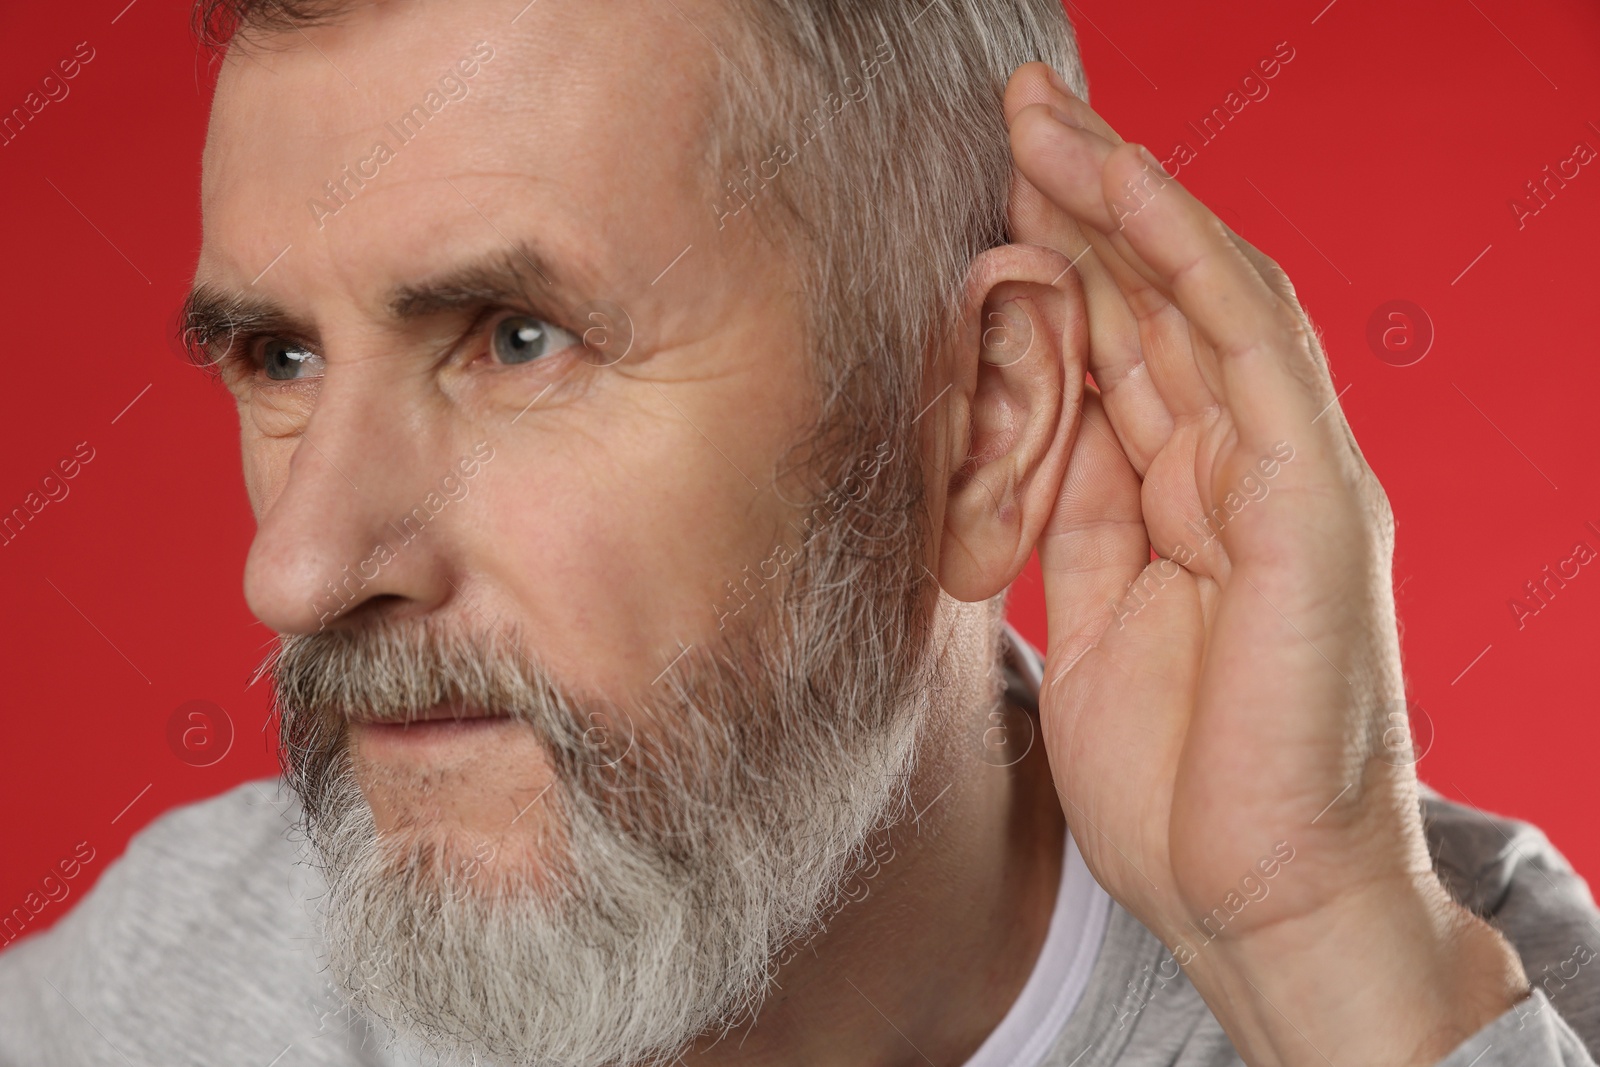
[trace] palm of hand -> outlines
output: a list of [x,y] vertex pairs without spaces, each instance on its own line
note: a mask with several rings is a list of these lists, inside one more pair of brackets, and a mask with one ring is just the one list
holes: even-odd
[[[1107,889],[1171,945],[1207,940],[1225,926],[1231,939],[1312,914],[1345,893],[1428,872],[1410,765],[1382,745],[1404,703],[1389,573],[1393,531],[1387,501],[1344,424],[1319,346],[1284,274],[1178,186],[1152,171],[1080,102],[1074,115],[1089,131],[1079,160],[1031,143],[1027,123],[1012,126],[1020,171],[1010,209],[1013,235],[1073,257],[1090,318],[1088,364],[1099,389],[1086,390],[1059,503],[1039,542],[1051,630],[1041,707],[1044,735],[1062,806],[1086,860]],[[1032,101],[1014,85],[1006,106],[1010,118]],[[1117,206],[1131,179],[1141,193]]]

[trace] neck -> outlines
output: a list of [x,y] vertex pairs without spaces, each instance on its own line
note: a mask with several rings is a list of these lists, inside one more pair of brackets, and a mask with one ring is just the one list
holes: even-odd
[[963,656],[971,666],[956,688],[963,696],[944,722],[931,725],[910,789],[915,815],[879,836],[870,862],[847,889],[848,904],[831,916],[822,932],[784,955],[768,1000],[755,1022],[719,1039],[704,1039],[680,1061],[690,1067],[793,1064],[874,1065],[960,1064],[973,1054],[1017,999],[1037,959],[1054,906],[1062,868],[1065,826],[1037,724],[1019,707],[1006,708],[1007,747],[1000,757],[985,678],[990,657]]

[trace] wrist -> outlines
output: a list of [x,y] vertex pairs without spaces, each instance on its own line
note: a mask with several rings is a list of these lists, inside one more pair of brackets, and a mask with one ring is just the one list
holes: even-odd
[[1185,968],[1247,1063],[1255,1066],[1356,1062],[1387,1067],[1437,1064],[1462,1042],[1528,995],[1528,983],[1515,951],[1496,930],[1453,901],[1430,870],[1426,875],[1377,885],[1312,914],[1274,924],[1235,941],[1219,941]]

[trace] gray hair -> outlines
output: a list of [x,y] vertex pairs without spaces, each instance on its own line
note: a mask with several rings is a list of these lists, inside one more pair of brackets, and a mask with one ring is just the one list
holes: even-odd
[[[781,208],[783,225],[762,227],[767,236],[790,251],[809,299],[808,339],[816,360],[823,406],[816,425],[884,437],[907,425],[918,407],[923,359],[943,335],[973,257],[1010,240],[1005,219],[1012,163],[1000,99],[1011,73],[1028,62],[1045,61],[1085,100],[1088,90],[1073,30],[1060,0],[727,0],[730,18],[717,52],[722,65],[720,107],[712,123],[708,159],[718,190],[712,209],[726,222],[724,197]],[[351,0],[196,0],[191,19],[199,40],[215,50],[244,30],[280,31],[331,21]],[[772,179],[761,173],[777,153],[784,157]]]
[[[923,365],[950,325],[972,260],[982,252],[1010,241],[1005,217],[1013,167],[1001,99],[1011,73],[1028,62],[1043,61],[1058,71],[1078,95],[1088,97],[1074,32],[1058,0],[729,0],[742,30],[719,53],[723,62],[722,109],[713,128],[711,162],[732,192],[756,189],[749,203],[759,211],[763,196],[782,209],[783,219],[764,231],[790,252],[808,297],[808,331],[824,406],[818,424],[881,435],[906,426],[919,410]],[[769,161],[792,156],[772,179]]]
[[[1008,243],[1007,210],[1013,164],[1001,100],[1011,73],[1028,62],[1045,61],[1085,100],[1088,89],[1074,34],[1061,0],[727,0],[727,17],[709,30],[721,69],[706,158],[717,195],[709,204],[722,226],[755,220],[757,234],[785,253],[806,296],[803,328],[819,403],[811,435],[793,446],[780,476],[806,498],[818,497],[867,442],[886,441],[909,458],[914,451],[925,364],[954,323],[970,264],[982,251]],[[218,49],[246,30],[277,32],[335,20],[353,0],[196,0],[191,20],[202,44]],[[919,554],[926,544],[921,471],[910,461],[902,493],[882,501],[881,527],[903,536],[899,550]],[[989,605],[995,618],[1003,613],[1003,593]]]
[[[651,705],[640,705],[633,745],[614,759],[592,760],[583,706],[537,667],[514,636],[445,631],[429,620],[289,637],[274,665],[287,779],[301,797],[308,837],[326,865],[329,968],[352,1002],[446,1053],[480,1051],[537,1063],[662,1062],[690,1036],[730,1028],[757,1011],[781,954],[819,934],[868,865],[878,834],[904,821],[920,749],[962,709],[954,642],[931,629],[924,602],[912,450],[924,360],[940,339],[974,256],[1005,241],[1011,162],[1000,94],[1016,66],[1043,59],[1083,90],[1072,30],[1054,0],[728,0],[735,30],[718,50],[725,68],[708,160],[737,187],[783,206],[762,233],[790,250],[808,299],[808,335],[821,387],[825,455],[883,441],[882,476],[865,483],[866,507],[821,506],[791,578],[756,616],[741,619],[721,646],[687,655]],[[567,834],[566,856],[551,855],[566,891],[543,900],[519,880],[526,867],[510,856],[469,890],[459,841],[391,835],[387,851],[351,773],[338,714],[352,706],[388,720],[451,700],[513,711],[544,740],[563,787],[552,794],[552,832]],[[269,25],[300,0],[203,0],[196,17],[208,28],[220,9]],[[941,599],[951,630],[997,626],[998,615]],[[787,148],[778,173],[768,165],[779,144]],[[742,183],[751,163],[762,189]]]

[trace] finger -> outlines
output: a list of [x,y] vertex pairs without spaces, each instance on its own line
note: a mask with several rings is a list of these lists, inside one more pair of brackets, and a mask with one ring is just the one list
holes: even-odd
[[[1125,218],[1122,233],[1137,256],[1213,350],[1225,404],[1242,439],[1256,445],[1292,436],[1303,440],[1319,409],[1331,398],[1331,383],[1311,352],[1314,344],[1303,316],[1283,301],[1236,243],[1220,220],[1178,182],[1155,171],[1149,186],[1152,194],[1137,213]],[[1152,172],[1151,164],[1136,144],[1114,148],[1105,168],[1108,186]]]
[[1217,437],[1228,429],[1221,418],[1206,422],[1195,419],[1176,428],[1172,443],[1155,461],[1141,484],[1141,507],[1153,550],[1197,576],[1226,582],[1232,566],[1219,533],[1231,514],[1200,486],[1196,471],[1214,463]]
[[[1168,178],[1137,144],[1114,145],[1090,131],[1059,122],[1050,108],[1035,105],[1018,113],[1011,132],[1018,167],[1051,201],[1112,240],[1135,275],[1177,305],[1206,343],[1191,350],[1193,369],[1186,378],[1178,366],[1161,363],[1162,353],[1146,351],[1157,384],[1171,411],[1198,398],[1192,383],[1203,382],[1198,361],[1217,353],[1212,375],[1242,437],[1254,445],[1279,439],[1292,430],[1299,437],[1328,398],[1317,385],[1325,376],[1310,355],[1303,318],[1281,301],[1215,215],[1172,178]],[[1098,201],[1086,178],[1098,163],[1103,180]],[[1133,290],[1130,306],[1138,316],[1137,281],[1123,280],[1125,292]],[[1124,189],[1132,193],[1119,202]]]
[[[1008,83],[1003,102],[1003,111],[1008,128],[1015,128],[1023,112],[1036,105],[1048,111],[1068,125],[1085,130],[1095,143],[1104,142],[1106,147],[1100,156],[1101,169],[1111,150],[1127,142],[1086,101],[1076,95],[1059,74],[1043,62],[1033,62],[1018,68]],[[1119,242],[1119,248],[1128,262],[1140,268],[1148,282],[1158,283],[1158,276],[1138,263],[1125,242]],[[1094,233],[1086,235],[1089,242],[1097,240]],[[1228,231],[1242,247],[1246,244]],[[1108,206],[1112,219],[1119,217]]]
[[1085,299],[1089,338],[1089,372],[1099,389],[1114,431],[1141,477],[1172,432],[1173,421],[1145,365],[1137,321],[1117,285],[1072,218],[1047,200],[1019,171],[1014,169],[1008,207],[1008,225],[1013,241],[1053,248],[1068,256],[1079,275]]
[[[1169,392],[1176,397],[1182,414],[1192,412],[1214,403],[1220,391],[1219,377],[1206,352],[1193,353],[1187,337],[1188,327],[1181,314],[1174,313],[1168,295],[1159,289],[1155,273],[1141,263],[1119,231],[1104,238],[1092,228],[1084,240],[1106,264],[1106,273],[1117,281],[1120,299],[1149,343],[1152,339],[1181,353],[1197,356],[1196,371],[1204,388],[1195,388],[1186,359],[1168,371]],[[1019,115],[1031,105],[1042,105],[1067,116],[1069,121],[1104,141],[1107,151],[1126,142],[1086,101],[1075,94],[1062,77],[1046,64],[1033,62],[1017,69],[1008,85],[1003,105],[1008,124],[1014,125]],[[1108,411],[1121,437],[1128,437],[1114,389],[1107,392]],[[1142,359],[1153,369],[1149,389],[1161,374],[1159,360],[1151,360],[1147,350]],[[1130,190],[1123,189],[1107,200],[1127,203]],[[1149,469],[1137,453],[1130,453],[1142,475]],[[1118,252],[1116,257],[1106,256],[1106,243]],[[1074,225],[1058,208],[1055,213]]]
[[1009,126],[1020,111],[1031,104],[1040,103],[1053,105],[1069,113],[1084,126],[1112,143],[1119,145],[1125,141],[1086,101],[1076,95],[1056,71],[1043,62],[1033,62],[1022,66],[1013,72],[1003,99],[1003,113]]
[[1049,684],[1055,684],[1085,650],[1093,646],[1113,621],[1115,606],[1149,560],[1149,543],[1141,511],[1139,479],[1113,434],[1099,396],[1091,389],[1084,394],[1081,421],[1074,440],[1058,503],[1039,539],[1038,546],[1047,609]]
[[[1023,113],[1030,113],[1033,120],[1047,113],[1071,127],[1084,129],[1091,143],[1101,148],[1097,159],[1088,164],[1083,177],[1090,178],[1103,173],[1104,162],[1112,150],[1126,142],[1087,102],[1076,96],[1057,73],[1045,63],[1035,62],[1019,67],[1008,83],[1003,102],[1003,110],[1008,127],[1013,131],[1013,152],[1017,151],[1015,129],[1029,124]],[[1085,209],[1093,213],[1090,217],[1101,219],[1094,227],[1104,233],[1114,233],[1116,216],[1109,205],[1096,199],[1097,192],[1091,184],[1084,186]],[[1123,241],[1119,248],[1130,264],[1136,259]],[[1098,243],[1097,236],[1092,230],[1085,235],[1090,243]],[[1153,272],[1146,275],[1146,281],[1158,281]],[[1072,177],[1064,172],[1060,178]]]
[[1117,154],[1132,151],[1128,145],[1116,145],[1083,128],[1065,126],[1047,105],[1031,105],[1017,113],[1010,133],[1017,166],[1030,183],[1060,211],[1080,222],[1118,288],[1135,325],[1143,360],[1168,411],[1175,419],[1212,410],[1219,402],[1197,359],[1187,322],[1161,287],[1162,278],[1127,242],[1121,231],[1128,219],[1142,213],[1165,179],[1157,172],[1141,175],[1125,189],[1114,186],[1106,167]]
[[[1089,369],[1116,435],[1141,478],[1172,432],[1173,422],[1145,364],[1138,324],[1117,283],[1072,216],[1046,198],[1020,171],[1014,167],[1008,203],[1008,228],[1013,240],[1053,248],[1067,256],[1079,274],[1087,307],[1090,342]],[[1028,105],[1056,103],[1067,107],[1078,99],[1064,90],[1064,82],[1044,63],[1031,63],[1016,70],[1008,84],[1002,105],[1008,122]],[[1082,118],[1111,140],[1121,142],[1114,130],[1085,106]]]

